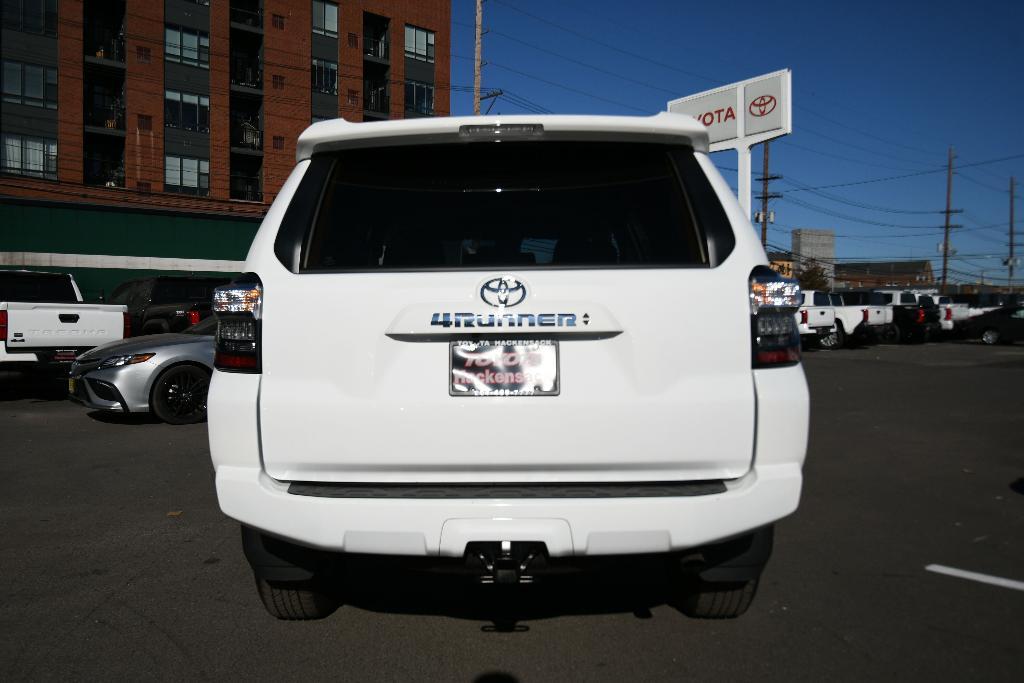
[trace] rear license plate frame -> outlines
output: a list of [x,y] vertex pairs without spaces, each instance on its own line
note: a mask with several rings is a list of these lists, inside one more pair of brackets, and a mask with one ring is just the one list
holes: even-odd
[[[548,397],[560,395],[561,387],[560,362],[560,350],[558,341],[549,339],[462,340],[449,342],[448,392],[450,396],[481,398],[506,397]],[[502,381],[486,381],[489,373],[514,376],[512,378],[502,377]],[[531,378],[523,377],[517,382],[515,374],[527,372],[518,368],[528,368]],[[475,361],[472,366],[467,366],[467,360],[473,355],[478,356],[483,363]],[[482,390],[473,386],[474,382],[486,386],[489,390]],[[508,354],[514,354],[518,358],[510,358]],[[471,371],[476,378],[468,376]]]

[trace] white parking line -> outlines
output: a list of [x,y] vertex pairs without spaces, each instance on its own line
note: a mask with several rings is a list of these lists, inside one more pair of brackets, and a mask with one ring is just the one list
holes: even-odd
[[1019,591],[1024,591],[1024,582],[958,569],[936,564],[929,564],[924,569],[932,572],[965,579]]

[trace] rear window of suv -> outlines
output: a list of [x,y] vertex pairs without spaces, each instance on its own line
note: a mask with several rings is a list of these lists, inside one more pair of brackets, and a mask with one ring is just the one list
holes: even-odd
[[693,164],[692,150],[658,144],[592,143],[548,141],[406,146],[348,150],[335,153],[320,203],[302,249],[300,271],[490,268],[696,266],[708,265],[707,251],[691,201],[678,170],[675,155],[687,154]]

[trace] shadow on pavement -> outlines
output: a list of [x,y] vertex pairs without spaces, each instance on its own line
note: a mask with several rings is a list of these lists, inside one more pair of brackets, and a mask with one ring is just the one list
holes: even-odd
[[95,410],[87,413],[88,417],[96,421],[108,424],[133,425],[156,424],[161,422],[151,413],[126,413],[118,411],[109,411]]
[[67,376],[54,373],[12,371],[0,371],[0,401],[15,401],[29,399],[39,401],[58,401],[67,399]]
[[586,566],[580,571],[537,576],[534,584],[504,585],[481,585],[474,576],[426,571],[407,571],[375,561],[350,563],[340,586],[346,605],[374,612],[438,616],[485,622],[480,629],[485,632],[516,633],[530,631],[528,622],[573,615],[632,614],[639,619],[653,619],[652,608],[673,603],[673,593],[666,564],[662,558],[632,558]]

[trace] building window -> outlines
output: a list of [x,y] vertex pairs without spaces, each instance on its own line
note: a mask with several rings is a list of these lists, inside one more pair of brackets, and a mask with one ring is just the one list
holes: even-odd
[[272,75],[272,87],[275,89],[284,89],[284,76],[280,75]]
[[311,83],[313,91],[326,94],[334,95],[338,95],[338,66],[336,62],[313,58],[311,72]]
[[209,133],[209,97],[191,93],[184,93],[168,90],[165,94],[165,126],[204,133]]
[[335,3],[318,0],[313,0],[313,16],[312,21],[313,29],[313,33],[333,37],[337,37],[338,33],[338,7]]
[[319,122],[333,120],[333,117],[328,117],[316,115],[312,115],[311,119],[311,123],[315,124]]
[[57,0],[3,0],[2,10],[3,20],[3,28],[51,36],[57,36]]
[[277,150],[284,150],[284,136],[273,136],[273,148]]
[[173,25],[165,25],[165,58],[170,61],[209,69],[209,37],[208,33],[180,27]]
[[3,60],[3,81],[2,85],[3,101],[31,106],[57,109],[57,73],[56,68],[41,65],[25,64],[19,62]]
[[0,150],[0,170],[6,173],[56,180],[56,165],[57,145],[56,140],[8,134],[3,134],[3,146]]
[[276,29],[284,30],[285,26],[285,16],[277,14],[272,14],[272,26]]
[[167,155],[165,159],[165,191],[202,196],[209,195],[209,160],[172,156]]
[[434,44],[435,36],[434,32],[408,25],[405,25],[405,57],[431,63],[434,63]]
[[141,132],[148,132],[152,130],[152,115],[137,114],[137,130]]
[[151,51],[149,47],[137,46],[136,51],[136,55],[138,63],[145,63],[147,64],[151,62]]
[[413,112],[423,115],[433,115],[434,111],[434,85],[415,81],[406,81],[405,86],[405,110]]

